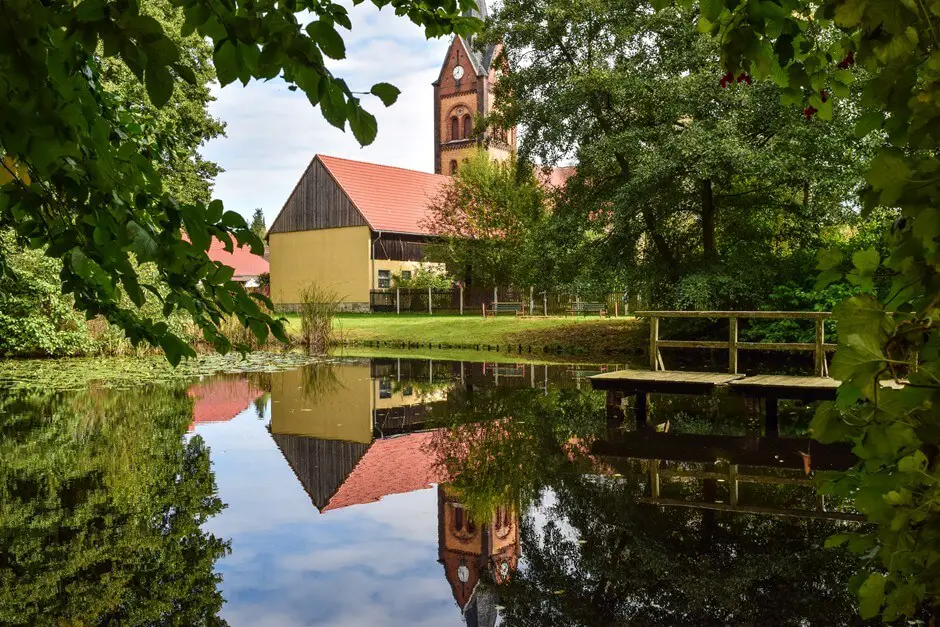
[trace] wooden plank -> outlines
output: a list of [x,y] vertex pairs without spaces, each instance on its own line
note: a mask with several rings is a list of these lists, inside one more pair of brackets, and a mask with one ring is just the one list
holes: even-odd
[[[740,342],[737,347],[742,350],[790,351],[807,351],[811,352],[816,350],[816,343],[811,343],[795,342],[791,343],[771,342]],[[836,346],[832,345],[830,350],[835,350]]]
[[772,398],[798,399],[807,401],[820,400],[835,400],[837,389],[840,385],[840,381],[826,377],[806,376],[771,375],[757,375],[729,383],[735,392],[748,396]]
[[597,375],[590,377],[593,389],[616,389],[631,392],[651,392],[685,394],[707,394],[717,385],[727,385],[729,382],[745,376],[738,374],[702,372],[634,370],[624,370]]
[[805,510],[786,508],[778,508],[762,506],[734,505],[727,503],[697,502],[674,499],[659,498],[657,499],[647,497],[638,499],[640,503],[720,511],[740,513],[770,515],[777,516],[820,519],[824,520],[864,522],[867,518],[863,515],[843,512],[828,512],[812,510]]
[[676,318],[748,318],[793,319],[827,319],[832,317],[832,312],[786,311],[637,311],[634,316],[641,317]]
[[721,349],[729,347],[729,343],[724,341],[674,340],[658,340],[658,346],[668,348],[698,348]]
[[732,387],[743,387],[766,386],[770,387],[793,388],[834,389],[838,388],[841,382],[832,378],[812,376],[772,375],[755,375],[731,382]]

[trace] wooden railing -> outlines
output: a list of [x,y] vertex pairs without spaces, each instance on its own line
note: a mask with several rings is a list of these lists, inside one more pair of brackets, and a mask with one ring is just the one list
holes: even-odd
[[[650,332],[650,362],[652,370],[666,370],[659,348],[686,348],[729,349],[729,373],[738,374],[738,350],[802,351],[813,352],[815,357],[814,373],[819,376],[828,376],[828,365],[825,352],[836,350],[835,344],[825,342],[825,320],[832,317],[831,312],[765,311],[637,311],[635,316],[649,318]],[[813,320],[815,324],[815,341],[786,343],[776,342],[741,342],[738,338],[738,319],[784,319]],[[667,340],[659,340],[659,323],[661,318],[690,318],[729,319],[729,341]]]

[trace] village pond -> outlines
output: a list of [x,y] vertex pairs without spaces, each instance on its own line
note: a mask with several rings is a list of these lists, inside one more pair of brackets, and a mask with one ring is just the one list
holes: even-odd
[[813,444],[805,435],[813,406],[782,405],[778,433],[768,433],[738,397],[653,396],[648,428],[617,418],[586,378],[616,366],[516,364],[402,359],[340,359],[279,372],[230,375],[120,389],[93,386],[79,393],[23,388],[0,396],[0,624],[201,624],[225,621],[233,625],[820,625],[859,624],[847,584],[860,565],[842,550],[823,549],[825,537],[860,525],[850,508],[815,491],[810,474],[851,463],[847,449]]

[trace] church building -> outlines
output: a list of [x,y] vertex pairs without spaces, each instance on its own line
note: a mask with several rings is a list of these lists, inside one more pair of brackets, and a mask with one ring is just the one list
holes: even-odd
[[[471,39],[454,36],[433,86],[434,110],[434,174],[316,154],[268,230],[270,257],[270,296],[278,308],[295,309],[302,301],[301,292],[312,283],[335,294],[342,302],[343,311],[370,311],[370,290],[391,288],[394,275],[406,279],[418,268],[425,266],[424,247],[435,236],[428,224],[430,203],[439,195],[449,176],[457,172],[463,160],[482,146],[495,159],[507,159],[516,149],[516,130],[481,130],[478,123],[493,107],[493,88],[500,75],[496,63],[500,46],[477,47]],[[477,17],[486,18],[485,0],[478,0]]]

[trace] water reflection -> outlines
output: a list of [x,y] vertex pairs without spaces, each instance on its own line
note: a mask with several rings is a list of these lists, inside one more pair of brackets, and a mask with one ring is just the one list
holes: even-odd
[[95,624],[216,624],[223,600],[214,563],[228,551],[228,543],[202,529],[203,522],[222,511],[209,461],[209,452],[199,437],[183,439],[193,415],[190,398],[183,386],[147,387],[126,391],[93,389],[83,394],[57,394],[37,391],[0,395],[0,625]]
[[1,398],[0,623],[98,622],[275,625],[497,625],[837,625],[858,623],[845,584],[859,565],[841,552],[820,549],[826,536],[857,524],[854,511],[814,493],[812,473],[852,463],[845,447],[814,444],[804,434],[811,409],[795,404],[783,407],[778,433],[767,433],[738,398],[653,397],[650,425],[635,425],[628,408],[606,406],[605,395],[591,392],[586,377],[614,366],[558,366],[395,359],[348,360],[277,373],[209,378],[189,385],[69,395],[25,394]]

